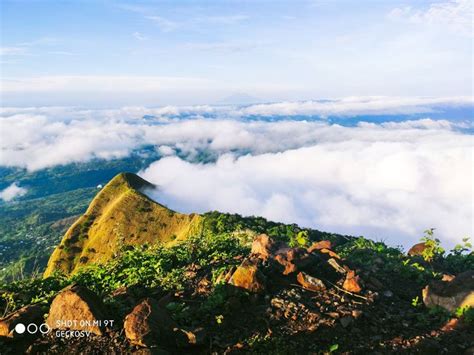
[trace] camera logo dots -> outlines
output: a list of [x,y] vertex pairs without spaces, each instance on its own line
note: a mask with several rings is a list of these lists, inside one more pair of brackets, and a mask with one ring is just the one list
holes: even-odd
[[26,326],[22,323],[18,323],[15,327],[15,332],[19,334],[23,334],[25,331],[26,330]]
[[21,323],[19,323],[15,325],[14,331],[19,334],[23,334],[26,332],[25,331],[30,334],[35,334],[39,331],[42,334],[48,334],[51,330],[48,324],[44,323],[38,326],[37,324],[33,323],[31,323],[25,326],[25,324]]

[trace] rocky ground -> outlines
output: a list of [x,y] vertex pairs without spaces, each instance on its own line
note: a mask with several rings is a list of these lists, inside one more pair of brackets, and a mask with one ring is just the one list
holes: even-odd
[[[452,311],[463,302],[472,302],[474,295],[474,271],[468,271],[456,277],[446,276],[446,281],[439,281],[424,290],[424,300],[413,300],[412,296],[420,293],[419,284],[408,280],[395,273],[388,279],[379,270],[383,268],[384,260],[375,258],[370,267],[362,268],[339,256],[329,241],[321,241],[308,248],[289,248],[286,244],[274,241],[265,235],[261,235],[253,242],[251,254],[236,257],[237,265],[214,276],[207,267],[191,264],[187,269],[189,283],[185,290],[177,292],[166,292],[159,288],[144,288],[139,285],[121,288],[102,299],[80,285],[73,285],[60,292],[45,310],[39,306],[29,306],[0,320],[0,354],[80,354],[119,354],[124,353],[151,354],[216,353],[220,354],[245,353],[317,354],[322,353],[360,354],[410,353],[431,354],[474,354],[474,327],[462,317],[453,318],[451,314],[441,310],[448,307]],[[27,337],[18,335],[13,329],[18,322],[42,324],[44,313],[48,313],[45,322],[53,329],[48,335]],[[67,329],[92,332],[88,336],[66,338],[56,332]],[[58,326],[58,320],[74,320],[82,319],[90,321],[89,325]],[[104,320],[114,320],[113,324],[104,325]]]

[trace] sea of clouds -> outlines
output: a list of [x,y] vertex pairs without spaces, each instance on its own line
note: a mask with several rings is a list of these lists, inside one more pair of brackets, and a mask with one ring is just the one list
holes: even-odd
[[[473,136],[459,129],[472,125],[472,117],[457,121],[429,119],[430,115],[442,105],[472,105],[472,98],[444,98],[440,99],[371,97],[326,101],[271,103],[241,107],[221,106],[167,107],[157,108],[132,107],[117,109],[87,109],[64,107],[26,108],[4,108],[0,110],[1,144],[0,166],[20,167],[32,171],[73,162],[84,162],[96,158],[112,159],[126,157],[133,151],[146,145],[153,145],[163,157],[139,173],[157,186],[158,190],[148,192],[155,199],[178,211],[197,212],[216,210],[239,213],[245,215],[261,215],[270,219],[335,232],[374,237],[407,246],[419,239],[425,229],[436,228],[436,233],[449,247],[473,233]],[[360,121],[347,126],[332,123],[326,118],[331,116],[350,117],[363,115],[414,114],[424,113],[427,117],[377,123]],[[195,160],[201,151],[216,157],[211,162],[200,163]],[[16,185],[4,195],[11,201],[13,192],[25,193]]]

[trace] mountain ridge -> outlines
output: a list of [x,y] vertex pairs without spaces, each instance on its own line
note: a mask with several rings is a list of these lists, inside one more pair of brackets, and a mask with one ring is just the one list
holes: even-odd
[[61,242],[52,253],[43,276],[48,277],[56,271],[60,271],[66,274],[74,273],[81,266],[91,263],[103,263],[109,260],[124,246],[162,243],[166,244],[185,239],[192,234],[198,233],[202,226],[202,217],[197,214],[180,214],[151,199],[142,192],[146,188],[153,188],[155,186],[133,173],[125,172],[117,175],[96,195],[83,215],[76,220],[66,233]]

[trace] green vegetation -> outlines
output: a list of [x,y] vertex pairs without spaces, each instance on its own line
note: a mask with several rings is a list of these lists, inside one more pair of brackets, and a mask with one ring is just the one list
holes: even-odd
[[137,171],[147,166],[159,157],[153,147],[144,147],[125,158],[108,161],[96,159],[87,163],[76,163],[30,172],[24,169],[0,167],[0,190],[15,182],[27,189],[27,194],[13,201],[7,202],[0,201],[0,280],[7,280],[23,278],[35,273],[42,273],[52,251],[66,231],[78,216],[83,213],[98,190],[97,185],[104,185],[120,171]]

